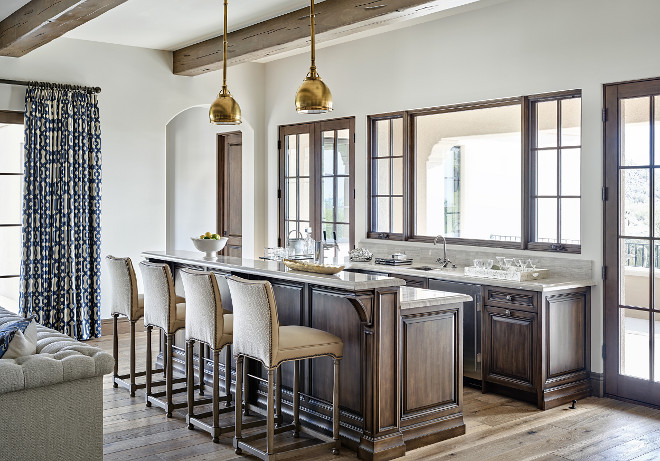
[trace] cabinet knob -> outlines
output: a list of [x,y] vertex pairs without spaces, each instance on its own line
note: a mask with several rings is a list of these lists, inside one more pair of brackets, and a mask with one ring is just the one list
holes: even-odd
[[507,295],[506,298],[507,301],[512,301],[512,297],[511,295]]
[[510,310],[508,309],[506,309],[505,312],[506,316],[510,316],[511,314]]

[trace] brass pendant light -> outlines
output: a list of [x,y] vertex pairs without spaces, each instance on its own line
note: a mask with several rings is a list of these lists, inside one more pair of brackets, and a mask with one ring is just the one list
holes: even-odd
[[219,125],[236,125],[241,124],[241,110],[239,105],[231,95],[226,85],[227,63],[227,0],[224,0],[224,38],[223,61],[223,83],[221,91],[218,95],[217,99],[213,102],[210,108],[209,113],[210,122]]
[[295,99],[297,113],[315,114],[328,112],[333,110],[332,96],[330,91],[326,84],[322,81],[316,70],[315,61],[315,25],[314,0],[310,0],[311,38],[311,63],[310,70],[297,92]]

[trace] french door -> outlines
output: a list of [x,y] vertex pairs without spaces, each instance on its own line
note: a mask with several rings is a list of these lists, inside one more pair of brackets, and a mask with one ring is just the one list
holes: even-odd
[[604,283],[605,331],[605,392],[610,395],[660,406],[660,79],[605,85],[605,122],[604,259],[606,270],[606,279]]
[[311,227],[314,240],[322,240],[324,231],[328,242],[333,244],[336,238],[340,251],[339,256],[344,258],[355,245],[354,228],[354,131],[355,121],[353,117],[309,123],[281,126],[279,142],[280,167],[279,208],[279,246],[286,246],[289,237],[304,236],[305,229]]

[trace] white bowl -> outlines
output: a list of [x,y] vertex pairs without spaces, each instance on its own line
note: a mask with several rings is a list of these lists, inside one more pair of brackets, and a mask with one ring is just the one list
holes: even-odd
[[206,254],[204,258],[206,260],[212,260],[216,259],[217,252],[223,249],[228,241],[228,237],[221,237],[218,239],[206,239],[194,238],[190,237],[194,245],[197,250],[205,253]]

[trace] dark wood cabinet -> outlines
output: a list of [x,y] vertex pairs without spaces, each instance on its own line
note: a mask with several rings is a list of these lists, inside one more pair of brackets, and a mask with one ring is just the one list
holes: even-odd
[[485,308],[483,314],[484,373],[483,388],[484,392],[491,390],[499,391],[535,402],[540,409],[548,409],[592,394],[589,372],[590,364],[589,316],[590,288],[586,287],[552,292],[535,292],[496,287],[484,287]]

